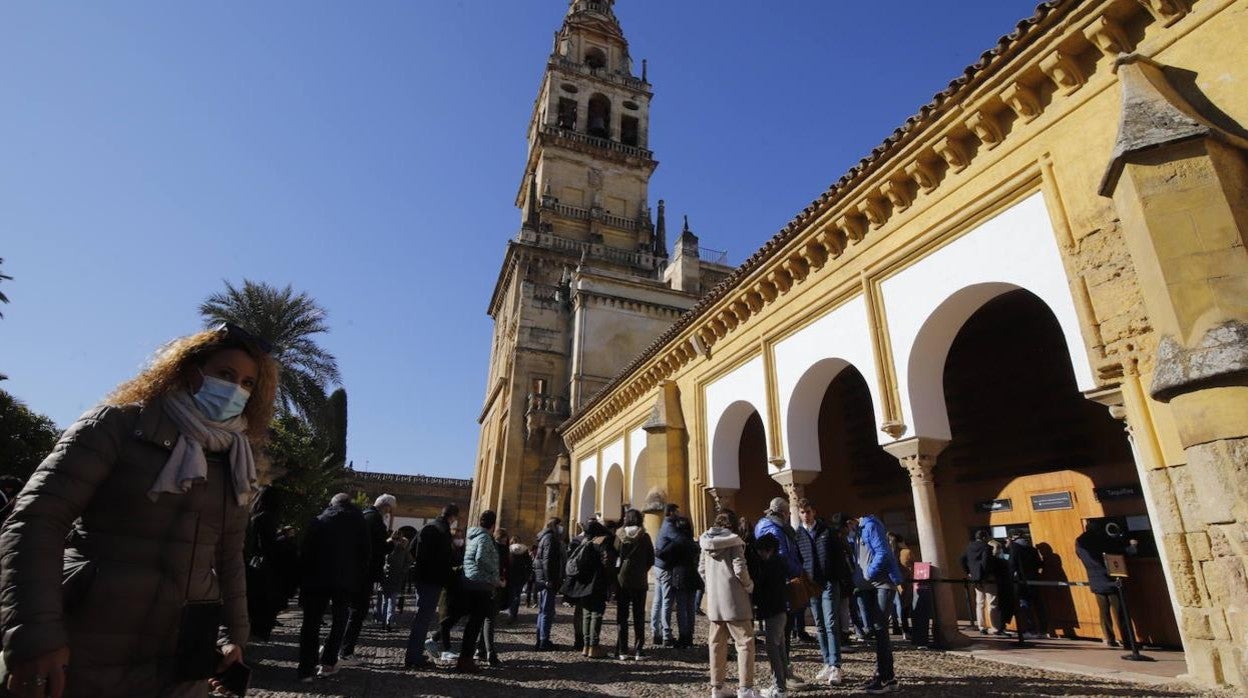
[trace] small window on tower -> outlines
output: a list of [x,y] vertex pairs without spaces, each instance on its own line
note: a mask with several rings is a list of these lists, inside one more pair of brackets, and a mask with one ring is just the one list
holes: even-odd
[[628,116],[622,116],[621,121],[621,130],[620,141],[626,145],[633,146],[639,146],[639,122],[637,118]]
[[547,387],[548,379],[544,377],[533,377],[531,385],[531,392],[535,395],[547,395]]
[[597,69],[606,68],[607,60],[605,53],[599,48],[594,47],[587,50],[585,56],[585,63],[592,69]]
[[588,102],[588,134],[596,137],[611,138],[611,102],[605,95],[595,94]]
[[557,125],[561,128],[571,130],[576,129],[577,111],[577,104],[576,100],[569,98],[560,98],[558,106]]

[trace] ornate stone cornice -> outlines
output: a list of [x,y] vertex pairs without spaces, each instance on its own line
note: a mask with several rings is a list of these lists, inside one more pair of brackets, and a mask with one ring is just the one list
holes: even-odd
[[[561,428],[567,443],[574,444],[697,356],[710,356],[717,342],[741,327],[812,276],[835,270],[847,247],[861,243],[895,228],[896,218],[1028,124],[1053,110],[1092,78],[1089,69],[1104,70],[1106,61],[1080,61],[1085,51],[1104,51],[1125,46],[1126,34],[1117,30],[1134,6],[1112,0],[1084,3],[1068,0],[1053,0],[1040,4],[1034,16],[1022,22],[979,60],[803,211],[653,343]],[[1133,11],[1146,23],[1156,20],[1140,6]],[[1181,0],[1153,0],[1144,4],[1176,6]],[[1006,107],[1019,116],[1018,120],[999,118]],[[742,294],[753,294],[762,304],[742,302]],[[1043,102],[1038,95],[1052,92],[1052,98]]]

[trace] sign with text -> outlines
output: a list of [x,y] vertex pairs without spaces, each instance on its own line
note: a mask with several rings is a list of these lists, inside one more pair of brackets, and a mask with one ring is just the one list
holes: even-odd
[[1008,498],[1002,499],[983,500],[975,502],[975,510],[982,513],[1001,512],[1007,512],[1012,511],[1012,500]]
[[1067,491],[1065,492],[1058,492],[1035,495],[1031,495],[1030,499],[1032,509],[1037,512],[1069,509],[1073,509],[1073,498],[1071,492]]
[[1134,499],[1143,497],[1142,489],[1140,485],[1136,484],[1123,485],[1106,487],[1098,487],[1093,490],[1098,501],[1110,501],[1126,499]]

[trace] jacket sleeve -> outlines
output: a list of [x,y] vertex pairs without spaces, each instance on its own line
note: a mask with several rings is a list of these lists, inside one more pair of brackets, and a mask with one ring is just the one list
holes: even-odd
[[539,540],[536,551],[536,563],[533,567],[533,573],[535,581],[539,587],[548,583],[549,579],[548,575],[550,558],[551,553],[549,544],[550,536],[542,536]]
[[872,554],[869,566],[863,575],[869,580],[874,580],[881,572],[885,572],[894,584],[901,584],[902,580],[895,557],[879,529],[873,529],[871,536],[864,536]]
[[970,576],[970,569],[968,561],[968,554],[964,551],[959,559],[961,567],[966,575]]
[[644,547],[643,545],[644,566],[647,571],[654,566],[655,560],[655,552],[654,547],[648,535],[643,533]]
[[227,513],[217,551],[217,569],[224,611],[225,631],[223,642],[245,647],[249,639],[250,628],[247,605],[246,572],[243,551],[247,520],[246,510],[242,507],[229,507],[236,510]]
[[748,568],[748,564],[743,548],[740,553],[734,556],[732,562],[733,574],[741,583],[744,589],[748,593],[752,593],[754,589],[754,584]]
[[786,573],[790,579],[801,576],[804,572],[801,561],[795,546],[783,530],[778,530],[779,548],[780,557],[785,561]]
[[61,588],[63,569],[64,540],[73,523],[88,506],[100,485],[111,473],[121,451],[124,436],[129,434],[126,414],[118,408],[104,407],[85,414],[63,434],[52,452],[42,463],[19,494],[11,515],[0,534],[0,624],[3,628],[4,657],[7,662],[32,658],[67,645],[68,639],[64,625]]

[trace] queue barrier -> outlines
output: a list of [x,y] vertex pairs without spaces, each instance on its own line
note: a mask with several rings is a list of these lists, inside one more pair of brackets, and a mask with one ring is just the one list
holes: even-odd
[[[1129,644],[1130,654],[1122,655],[1122,659],[1129,661],[1156,661],[1151,657],[1141,654],[1132,623],[1124,586],[1124,579],[1118,576],[1115,580],[1116,593],[1121,606],[1124,638]],[[933,581],[944,583],[962,585],[968,608],[970,612],[971,620],[977,630],[976,611],[971,591],[972,581],[965,578],[958,579],[942,578]],[[1041,581],[1014,580],[1015,584],[1039,587],[1091,587],[1088,581]],[[1017,638],[1016,647],[1025,647],[1029,646],[1020,627],[1016,633]]]

